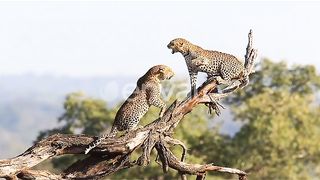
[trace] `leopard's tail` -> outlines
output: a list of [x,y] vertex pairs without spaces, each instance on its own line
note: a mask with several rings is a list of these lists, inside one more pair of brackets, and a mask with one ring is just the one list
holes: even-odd
[[103,135],[98,137],[98,139],[97,139],[91,143],[90,143],[88,148],[86,148],[85,153],[86,154],[90,153],[89,152],[100,144],[102,143],[102,141],[110,137],[114,137],[118,131],[116,127],[114,126],[113,126],[110,133],[108,134],[103,134]]

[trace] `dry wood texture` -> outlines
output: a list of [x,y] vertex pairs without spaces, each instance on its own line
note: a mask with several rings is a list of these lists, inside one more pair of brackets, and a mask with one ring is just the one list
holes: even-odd
[[[89,143],[98,138],[85,135],[76,135],[56,134],[48,137],[42,140],[31,147],[22,154],[12,159],[0,160],[0,177],[8,179],[99,179],[122,169],[129,168],[136,165],[145,166],[150,163],[150,153],[154,148],[158,153],[158,161],[165,173],[170,168],[177,170],[181,175],[182,179],[186,179],[185,174],[196,175],[196,179],[204,179],[207,171],[215,171],[239,175],[239,179],[246,179],[246,173],[240,170],[225,167],[221,167],[210,164],[201,165],[197,164],[189,164],[184,162],[185,152],[183,154],[181,159],[178,159],[169,149],[170,144],[179,145],[185,150],[186,148],[182,142],[171,137],[175,128],[185,115],[192,111],[193,108],[199,104],[204,103],[214,110],[219,111],[218,101],[222,98],[227,96],[236,90],[226,93],[212,93],[217,86],[217,81],[211,81],[204,84],[198,88],[198,93],[193,97],[188,97],[182,102],[175,101],[168,109],[162,118],[156,120],[143,128],[130,132],[120,137],[109,138],[92,150],[86,158],[73,164],[61,174],[55,174],[48,171],[32,170],[31,168],[47,159],[66,154],[83,154]],[[252,32],[250,31],[249,36],[249,40],[245,57],[245,65],[248,77],[252,73],[253,65],[257,54],[257,50],[252,48]],[[130,155],[138,148],[142,149],[142,154],[138,160],[130,162]]]

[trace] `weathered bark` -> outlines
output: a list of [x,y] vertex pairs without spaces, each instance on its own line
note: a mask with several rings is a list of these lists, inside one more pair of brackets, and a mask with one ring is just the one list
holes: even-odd
[[[211,164],[202,165],[196,164],[189,164],[184,162],[186,150],[185,146],[182,142],[171,137],[175,128],[185,115],[192,111],[195,106],[202,103],[209,104],[209,107],[219,111],[217,102],[222,98],[227,96],[234,91],[222,94],[213,93],[217,86],[216,81],[211,82],[206,82],[202,87],[198,88],[198,93],[193,97],[187,97],[184,101],[180,102],[175,101],[166,112],[162,118],[156,120],[143,128],[135,130],[117,138],[108,138],[90,152],[88,157],[73,164],[61,174],[56,174],[46,171],[41,171],[31,170],[31,168],[43,161],[50,158],[66,154],[83,154],[89,143],[97,138],[85,135],[74,135],[56,134],[48,137],[40,141],[20,155],[14,158],[5,160],[0,160],[0,177],[8,179],[83,179],[98,179],[123,169],[138,165],[145,166],[150,163],[150,154],[153,148],[157,149],[159,163],[162,167],[163,171],[167,172],[169,168],[177,170],[181,175],[182,179],[186,178],[185,174],[196,175],[198,179],[204,179],[207,171],[216,171],[226,173],[237,174],[241,180],[246,178],[246,173],[240,170],[224,167],[215,166]],[[250,30],[249,37],[249,41],[245,58],[245,66],[249,75],[251,73],[253,64],[257,51],[252,48],[252,34]],[[170,144],[179,145],[183,148],[184,152],[180,161],[169,149]],[[138,160],[133,162],[129,161],[131,154],[138,148],[142,149],[142,154]]]

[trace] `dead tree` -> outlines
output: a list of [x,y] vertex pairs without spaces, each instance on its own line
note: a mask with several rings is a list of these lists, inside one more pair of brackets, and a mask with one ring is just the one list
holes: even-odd
[[[83,154],[88,145],[97,138],[85,135],[78,135],[58,134],[52,135],[42,140],[31,147],[22,154],[12,159],[0,160],[0,178],[13,179],[84,179],[98,179],[109,175],[122,169],[129,168],[135,166],[146,166],[151,162],[150,155],[153,148],[158,152],[157,160],[162,167],[163,171],[166,172],[171,168],[179,172],[182,179],[186,179],[186,174],[192,175],[196,175],[198,179],[205,179],[206,171],[215,171],[239,175],[239,179],[246,179],[246,173],[241,170],[207,164],[202,165],[198,164],[191,164],[184,162],[186,151],[185,145],[180,141],[172,137],[173,131],[183,118],[187,114],[196,106],[200,104],[206,104],[212,109],[219,111],[218,101],[227,96],[236,90],[226,93],[212,93],[217,86],[217,82],[214,80],[204,84],[198,88],[198,93],[192,98],[189,96],[184,100],[180,102],[176,101],[170,106],[162,118],[156,120],[143,128],[130,132],[120,137],[109,138],[91,151],[88,157],[73,164],[69,167],[61,174],[55,174],[49,171],[37,170],[32,170],[31,168],[45,160],[58,156],[68,154]],[[245,57],[245,65],[248,77],[252,73],[253,65],[257,54],[257,50],[252,48],[252,33],[250,29],[248,44]],[[180,160],[168,149],[172,145],[178,145],[182,147],[183,153]],[[142,149],[142,154],[136,161],[130,162],[130,156],[136,149]]]

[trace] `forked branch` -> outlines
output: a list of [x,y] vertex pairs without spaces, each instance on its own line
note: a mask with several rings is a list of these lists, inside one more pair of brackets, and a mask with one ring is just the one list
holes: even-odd
[[[181,174],[182,179],[185,179],[185,174],[196,175],[198,179],[204,179],[207,171],[216,171],[224,173],[237,174],[241,180],[246,178],[246,173],[241,170],[217,166],[210,164],[201,165],[197,164],[191,164],[184,162],[187,148],[182,142],[171,137],[175,128],[183,118],[187,114],[197,105],[203,103],[211,103],[211,109],[220,110],[214,107],[220,99],[225,97],[232,93],[232,92],[222,94],[214,93],[218,83],[214,80],[210,82],[206,82],[203,86],[198,88],[198,93],[192,97],[187,97],[184,101],[180,102],[175,101],[168,109],[162,118],[156,120],[143,128],[132,131],[120,137],[108,138],[90,152],[87,157],[73,164],[61,174],[55,174],[48,171],[40,171],[32,170],[33,167],[47,159],[67,154],[83,154],[89,143],[90,143],[98,137],[92,137],[85,135],[72,135],[56,134],[48,137],[42,140],[31,147],[22,154],[12,159],[0,160],[0,178],[13,179],[73,179],[98,179],[106,176],[123,169],[138,165],[145,166],[150,163],[150,154],[152,149],[156,149],[164,172],[167,172],[169,167],[176,170]],[[250,30],[249,37],[249,41],[247,49],[245,66],[249,75],[252,71],[253,64],[256,57],[257,51],[252,48],[252,33]],[[181,160],[175,157],[173,153],[168,149],[171,144],[179,145],[183,148],[184,152]],[[131,154],[138,149],[142,149],[142,154],[138,160],[130,162]],[[217,102],[212,104],[213,100]]]

